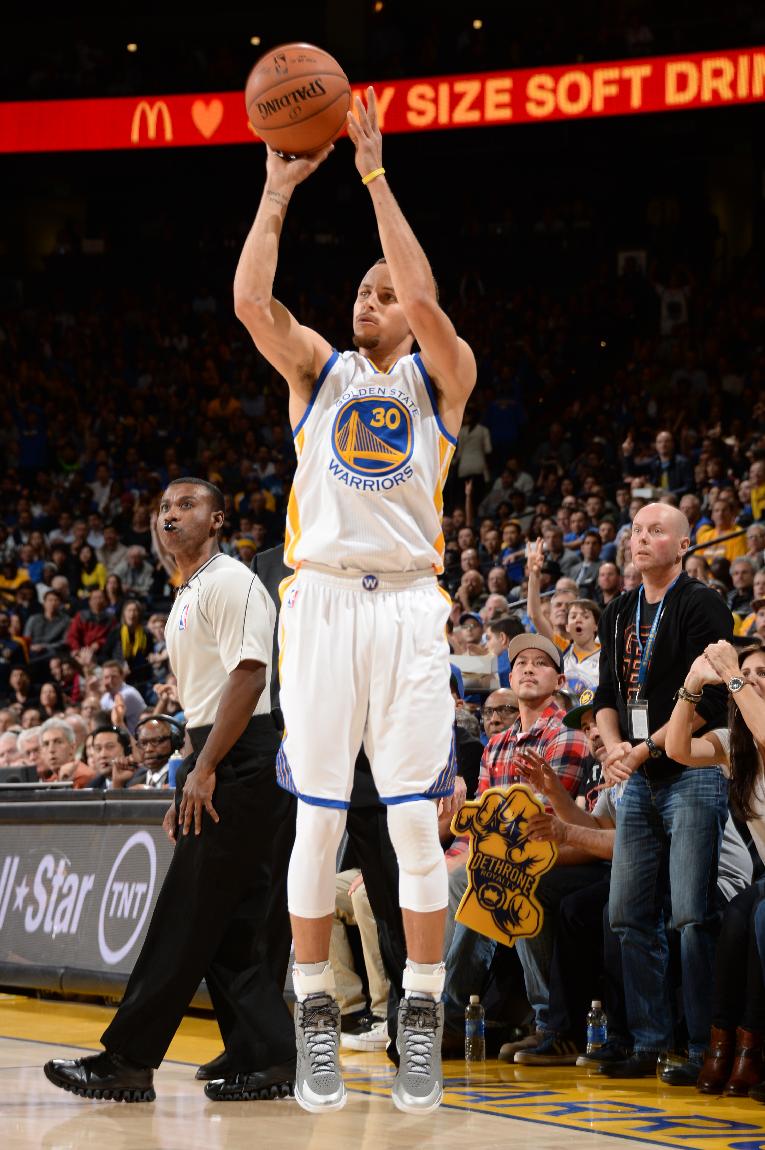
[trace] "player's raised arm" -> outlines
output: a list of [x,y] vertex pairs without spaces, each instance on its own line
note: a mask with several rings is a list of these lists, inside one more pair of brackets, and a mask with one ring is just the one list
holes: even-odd
[[356,149],[356,166],[371,196],[383,251],[396,295],[422,352],[422,358],[438,389],[441,400],[441,413],[448,430],[457,433],[465,404],[476,382],[476,365],[472,350],[457,334],[452,322],[439,305],[432,270],[425,254],[388,185],[382,163],[382,141],[374,92],[371,86],[367,91],[367,106],[357,97],[355,112],[348,115],[348,133]]
[[328,342],[316,332],[300,324],[286,307],[273,298],[273,289],[281,232],[288,205],[295,187],[315,171],[331,150],[331,145],[318,153],[288,162],[268,149],[267,155],[266,180],[255,220],[243,248],[234,279],[234,304],[236,315],[248,329],[259,351],[286,380],[290,388],[290,414],[294,426],[303,414],[298,405],[309,401],[313,385],[332,349]]

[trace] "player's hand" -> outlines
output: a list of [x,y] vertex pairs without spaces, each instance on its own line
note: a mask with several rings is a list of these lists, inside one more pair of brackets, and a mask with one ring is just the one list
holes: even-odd
[[175,800],[174,799],[164,816],[162,823],[162,828],[167,835],[171,842],[176,843],[177,825],[178,826]]
[[382,137],[378,122],[378,114],[374,89],[370,85],[366,92],[366,108],[360,97],[356,96],[354,110],[347,112],[347,128],[348,134],[355,147],[355,163],[360,175],[364,177],[374,170],[382,166]]
[[216,777],[214,772],[204,773],[197,768],[189,772],[184,785],[180,808],[178,821],[184,835],[188,835],[193,819],[195,834],[200,835],[202,828],[202,813],[205,809],[215,824],[220,821],[219,817],[212,804],[212,797],[215,789]]
[[277,194],[281,191],[288,192],[308,178],[313,173],[334,149],[334,145],[330,144],[319,151],[301,156],[291,160],[286,159],[267,146],[267,181],[264,196],[268,194],[269,190]]

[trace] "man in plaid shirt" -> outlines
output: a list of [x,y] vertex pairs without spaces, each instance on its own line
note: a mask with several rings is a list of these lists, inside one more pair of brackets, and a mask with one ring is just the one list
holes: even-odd
[[[517,767],[526,751],[536,752],[554,769],[568,791],[575,797],[585,773],[589,752],[587,741],[580,731],[567,728],[562,723],[565,711],[554,702],[553,694],[563,683],[562,652],[548,639],[537,634],[521,634],[512,640],[507,650],[511,667],[510,684],[519,701],[519,717],[511,727],[490,739],[483,753],[476,799],[490,787],[503,787],[527,781]],[[458,922],[446,959],[447,977],[444,997],[448,1028],[457,1028],[469,994],[479,992],[483,986],[497,946],[495,940],[479,935]],[[467,886],[466,865],[468,841],[460,838],[446,854],[450,874],[450,912],[452,916]]]
[[511,684],[518,697],[520,708],[519,717],[511,727],[490,739],[483,754],[476,798],[490,787],[506,787],[526,780],[515,764],[517,756],[530,749],[542,756],[555,770],[564,786],[575,797],[582,781],[589,756],[588,744],[581,732],[564,726],[565,711],[554,702],[553,694],[563,683],[562,654],[551,641],[537,634],[524,634],[515,637],[508,646],[508,655],[511,665]]

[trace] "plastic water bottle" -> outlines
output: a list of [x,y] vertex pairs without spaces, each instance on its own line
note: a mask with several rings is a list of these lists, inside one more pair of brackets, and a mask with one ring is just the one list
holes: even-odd
[[605,1044],[607,1040],[607,1017],[602,1008],[601,1000],[592,1000],[591,1008],[587,1015],[586,1024],[586,1054],[597,1053]]
[[486,1057],[485,1048],[485,1012],[478,995],[471,995],[465,1011],[465,1059],[466,1063],[484,1062]]
[[178,769],[184,760],[184,757],[180,751],[174,751],[168,762],[167,787],[176,787],[176,777]]

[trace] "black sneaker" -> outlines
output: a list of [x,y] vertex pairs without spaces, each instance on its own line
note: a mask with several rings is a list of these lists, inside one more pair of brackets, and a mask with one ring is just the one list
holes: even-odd
[[205,1096],[213,1101],[241,1101],[279,1099],[291,1096],[294,1091],[296,1060],[292,1060],[258,1071],[230,1075],[207,1083],[204,1089]]
[[579,1052],[576,1043],[550,1032],[535,1049],[520,1050],[515,1055],[514,1060],[515,1064],[545,1066],[575,1066]]
[[576,1061],[576,1067],[598,1068],[601,1066],[616,1062],[622,1062],[629,1058],[631,1051],[623,1044],[617,1040],[608,1040],[601,1048],[589,1054],[581,1054]]
[[218,1056],[206,1063],[201,1065],[197,1070],[195,1076],[196,1080],[209,1081],[219,1079],[227,1076],[229,1069],[228,1057],[224,1049]]
[[612,1078],[628,1078],[655,1077],[659,1054],[650,1052],[634,1053],[631,1056],[621,1061],[616,1061],[600,1065],[599,1073]]
[[104,1051],[99,1054],[73,1060],[54,1059],[45,1064],[43,1070],[49,1081],[57,1087],[89,1099],[134,1102],[153,1102],[156,1096],[153,1086],[153,1068],[145,1067],[119,1055]]
[[341,1023],[340,1025],[341,1033],[349,1033],[370,1025],[377,1020],[374,1014],[368,1009],[363,1010],[341,1015]]

